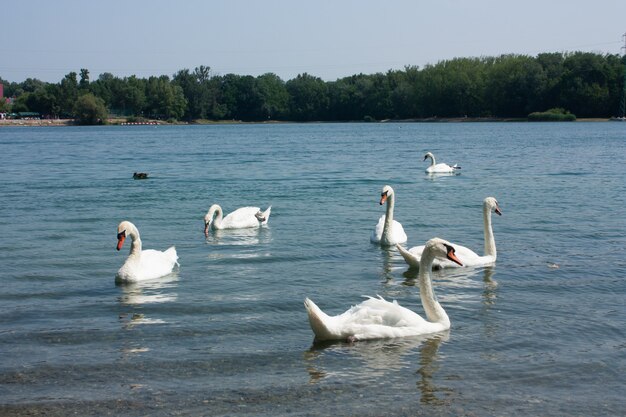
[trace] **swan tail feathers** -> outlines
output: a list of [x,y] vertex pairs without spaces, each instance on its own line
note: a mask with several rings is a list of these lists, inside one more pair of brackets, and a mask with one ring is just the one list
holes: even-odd
[[455,166],[452,166],[453,171],[454,170],[461,169],[462,167],[457,164],[453,165]]
[[407,250],[403,247],[397,243],[396,247],[407,264],[412,267],[416,267],[419,268],[420,259],[416,256]]
[[308,298],[306,298],[304,302],[305,307],[307,311],[308,316],[310,325],[315,335],[318,340],[327,340],[332,339],[332,332],[326,323],[330,317],[319,308],[313,301]]
[[179,259],[177,253],[175,246],[173,246],[164,251],[164,255],[165,253],[169,259],[171,259],[174,264],[179,266],[178,259]]

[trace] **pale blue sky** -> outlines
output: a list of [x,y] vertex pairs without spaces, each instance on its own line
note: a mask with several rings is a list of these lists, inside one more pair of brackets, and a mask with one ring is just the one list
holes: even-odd
[[69,72],[87,68],[93,81],[102,72],[110,72],[117,76],[171,75],[180,69],[210,66],[214,74],[258,75],[272,71],[286,81],[304,72],[329,80],[359,73],[368,74],[402,68],[406,65],[423,65],[455,57],[490,56],[511,53],[535,55],[542,52],[589,51],[604,53],[621,53],[622,36],[626,31],[626,0],[517,0],[430,0],[319,0],[315,1],[281,0],[205,0],[122,0],[99,1],[61,0],[12,0],[1,4],[2,22],[0,26],[0,78],[20,82],[30,77],[57,83]]

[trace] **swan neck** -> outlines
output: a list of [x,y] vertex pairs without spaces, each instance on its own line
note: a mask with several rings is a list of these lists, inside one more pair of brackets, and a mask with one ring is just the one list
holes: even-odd
[[392,229],[393,218],[394,208],[395,203],[394,200],[394,195],[393,193],[387,198],[386,209],[386,214],[385,221],[383,229],[383,237],[382,235],[383,240],[389,241],[390,236]]
[[447,325],[449,328],[450,322],[449,317],[437,300],[432,285],[432,278],[431,273],[434,256],[429,250],[424,250],[420,263],[418,279],[420,292],[420,298],[428,321],[435,323],[441,323]]
[[213,208],[212,209],[212,213],[210,213],[212,227],[215,229],[219,229],[221,225],[223,217],[223,213],[221,207],[217,205]]
[[429,155],[429,157],[431,160],[431,166],[435,166],[436,164],[435,158],[434,155]]
[[138,230],[135,229],[130,232],[131,243],[129,256],[139,256],[142,250],[142,243]]
[[484,232],[484,248],[485,256],[492,256],[495,258],[497,255],[496,246],[492,228],[492,216],[490,206],[489,208],[486,204],[483,208]]

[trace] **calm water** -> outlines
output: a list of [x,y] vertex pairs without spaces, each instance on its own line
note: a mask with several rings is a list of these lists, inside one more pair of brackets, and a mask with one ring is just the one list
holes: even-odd
[[[626,378],[625,297],[626,283],[626,126],[616,123],[524,124],[308,124],[163,127],[43,128],[0,128],[0,259],[2,263],[0,302],[0,415],[225,415],[339,415],[343,416],[418,415],[432,416],[625,415]],[[414,277],[398,254],[370,244],[369,236],[384,208],[378,205],[381,187],[389,183],[396,191],[395,218],[403,224],[411,247],[437,235],[483,252],[481,201],[490,194],[499,200],[504,216],[493,218],[499,263],[493,268],[434,273],[435,289],[452,322],[451,331],[422,338],[315,345],[302,302],[308,295],[330,314],[339,314],[366,295],[381,294],[423,314]],[[163,249],[176,244],[181,266],[173,276],[137,285],[115,286],[114,276],[129,250],[115,251],[117,223],[126,219],[138,225],[145,248]],[[273,206],[268,229],[203,235],[203,217],[211,203],[219,203],[227,213],[243,205]],[[439,162],[458,163],[463,167],[461,176],[428,178],[425,173],[424,152],[433,151]],[[133,181],[133,171],[149,172],[149,180]]]

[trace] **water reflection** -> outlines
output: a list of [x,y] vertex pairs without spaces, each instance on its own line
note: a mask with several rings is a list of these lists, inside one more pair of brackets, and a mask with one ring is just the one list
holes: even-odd
[[[416,363],[418,367],[415,373],[418,377],[416,386],[421,396],[419,401],[430,404],[438,404],[444,402],[439,393],[449,392],[448,388],[438,386],[434,381],[435,376],[441,365],[438,352],[441,344],[449,339],[449,331],[444,332],[415,337],[365,341],[355,343],[339,342],[316,342],[304,354],[310,384],[316,384],[333,377],[340,378],[360,379],[369,382],[390,374],[396,373],[405,369],[414,367]],[[357,360],[361,366],[356,366],[351,362]],[[417,360],[414,354],[418,354]]]
[[[486,300],[495,301],[495,290],[499,284],[491,278],[495,273],[495,267],[465,267],[463,268],[453,268],[433,270],[431,273],[432,280],[435,281],[437,286],[449,288],[471,288],[479,286],[475,278],[482,273],[484,289],[483,296]],[[404,285],[413,286],[417,284],[419,273],[419,268],[410,267],[401,274],[405,279]]]
[[267,243],[271,242],[271,230],[267,227],[261,227],[257,228],[232,229],[222,230],[212,230],[206,240],[207,244],[223,244],[225,243],[231,245],[255,245]]
[[425,179],[430,181],[445,180],[446,177],[450,177],[462,175],[460,171],[453,171],[455,172],[443,173],[427,173]]
[[[164,324],[166,321],[148,316],[142,312],[141,307],[147,304],[154,304],[170,302],[177,300],[178,295],[175,291],[177,287],[179,278],[177,271],[166,276],[157,279],[134,283],[118,284],[116,285],[122,289],[122,294],[118,297],[118,301],[122,307],[126,307],[118,315],[118,319],[121,325],[124,330],[131,330],[138,326],[143,325]],[[127,360],[138,354],[144,353],[150,351],[148,347],[143,345],[143,340],[134,340],[132,333],[128,333],[130,339],[124,340],[123,345],[120,349],[122,355],[120,359]]]
[[231,251],[221,252],[217,250],[212,250],[207,256],[212,259],[222,259],[226,258],[233,259],[246,259],[266,257],[272,256],[269,249],[264,251],[259,249],[259,245],[269,244],[272,238],[271,231],[268,227],[263,227],[259,228],[234,229],[228,230],[213,230],[206,239],[207,244],[226,248],[230,246],[238,247],[236,251]]
[[441,397],[441,393],[448,395],[452,392],[450,388],[437,386],[433,381],[434,376],[440,368],[441,362],[439,358],[438,351],[442,341],[447,341],[449,338],[449,330],[443,334],[426,339],[420,347],[420,358],[419,362],[420,366],[416,372],[419,377],[416,383],[417,387],[421,394],[420,401],[425,404],[439,405],[447,402]]
[[393,247],[380,247],[380,249],[382,260],[382,264],[381,277],[382,281],[387,282],[392,281],[394,277],[393,270],[401,267],[393,266],[400,263],[404,266],[404,261],[399,252]]
[[123,284],[119,284],[123,292],[119,299],[121,305],[140,305],[152,303],[161,303],[175,301],[179,297],[177,293],[173,291],[177,286],[179,278],[177,271],[166,276],[157,279],[140,282]]
[[483,279],[484,287],[482,295],[482,299],[481,322],[483,325],[485,336],[490,340],[495,339],[500,331],[497,319],[494,315],[489,314],[492,308],[496,305],[497,297],[497,291],[498,283],[492,278],[495,273],[495,267],[490,267],[485,269]]
[[495,273],[495,267],[488,267],[484,269],[484,274],[483,278],[484,288],[482,296],[483,296],[483,304],[487,307],[491,307],[496,304],[497,296],[497,291],[498,283],[492,278]]

